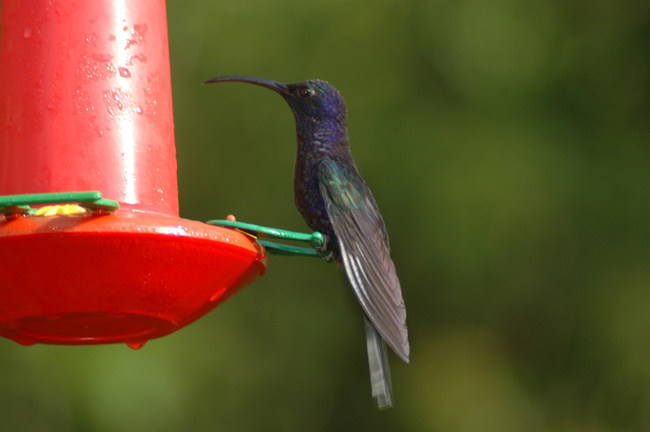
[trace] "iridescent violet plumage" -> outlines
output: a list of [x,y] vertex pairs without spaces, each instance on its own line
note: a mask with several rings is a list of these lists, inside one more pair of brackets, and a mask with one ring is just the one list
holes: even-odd
[[360,175],[350,151],[347,133],[347,110],[343,98],[335,88],[325,81],[313,80],[292,84],[285,84],[267,79],[243,76],[229,76],[210,79],[209,83],[232,81],[246,82],[266,87],[277,92],[286,100],[294,114],[298,144],[294,176],[294,199],[296,206],[310,228],[327,236],[327,249],[332,252],[334,258],[344,269],[355,294],[366,315],[366,336],[371,378],[372,392],[380,408],[392,407],[392,393],[389,368],[383,341],[405,362],[409,361],[409,348],[405,306],[402,297],[400,284],[391,258],[388,236],[380,213],[370,190]]

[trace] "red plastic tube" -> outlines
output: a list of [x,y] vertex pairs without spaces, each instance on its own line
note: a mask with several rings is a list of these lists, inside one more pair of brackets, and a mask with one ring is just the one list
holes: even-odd
[[2,38],[0,71],[0,195],[91,190],[100,190],[105,197],[119,202],[124,207],[178,217],[178,196],[165,1],[161,0],[28,0],[8,0],[2,2]]

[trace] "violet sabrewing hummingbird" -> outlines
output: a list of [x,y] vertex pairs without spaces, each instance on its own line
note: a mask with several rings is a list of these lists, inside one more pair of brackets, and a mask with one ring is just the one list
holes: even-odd
[[339,92],[329,83],[319,80],[311,80],[293,84],[286,84],[266,79],[246,76],[222,76],[205,81],[211,83],[238,81],[259,85],[275,91],[285,99],[294,114],[297,136],[297,153],[294,176],[294,202],[310,229],[323,233],[327,240],[321,256],[336,261],[345,271],[348,280],[365,314],[365,324],[372,392],[380,409],[392,406],[392,392],[389,367],[384,341],[403,360],[408,363],[410,351],[406,323],[406,312],[399,281],[390,254],[389,240],[381,214],[370,190],[359,173],[350,150],[347,132],[347,112],[345,103]]

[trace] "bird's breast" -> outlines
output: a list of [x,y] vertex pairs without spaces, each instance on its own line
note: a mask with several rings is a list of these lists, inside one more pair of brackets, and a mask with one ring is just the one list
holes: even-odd
[[294,180],[294,201],[296,206],[310,228],[314,230],[330,236],[334,236],[334,231],[328,216],[323,197],[321,194],[317,170],[317,165],[309,169],[304,168],[301,164],[297,164]]

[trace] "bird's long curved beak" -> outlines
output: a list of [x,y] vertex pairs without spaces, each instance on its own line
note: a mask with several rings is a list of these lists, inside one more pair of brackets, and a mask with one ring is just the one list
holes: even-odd
[[216,77],[209,80],[205,81],[205,83],[234,82],[242,82],[254,84],[268,88],[277,92],[281,94],[287,94],[289,93],[287,85],[283,83],[267,79],[257,77],[245,76],[224,76],[220,77]]

